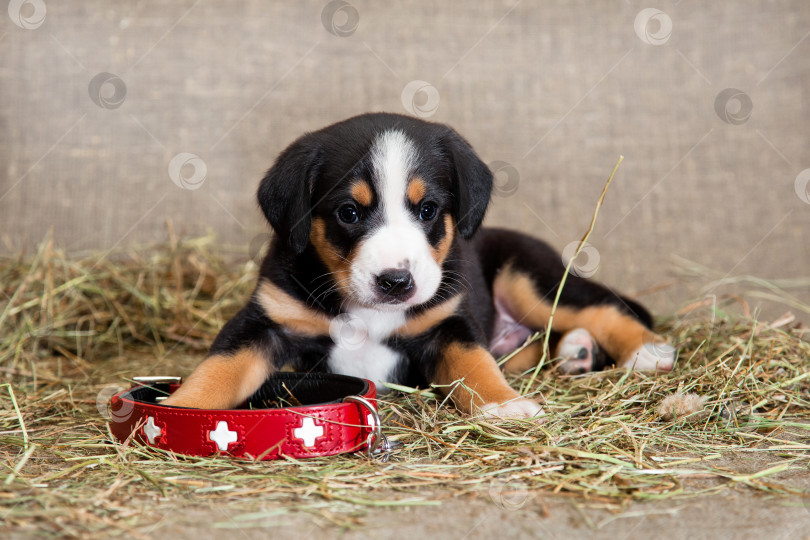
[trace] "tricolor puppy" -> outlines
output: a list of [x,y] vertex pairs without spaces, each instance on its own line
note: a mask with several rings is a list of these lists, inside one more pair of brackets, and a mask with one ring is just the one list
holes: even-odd
[[[384,391],[383,381],[415,386],[437,383],[463,412],[508,417],[530,417],[542,413],[538,403],[521,397],[508,385],[494,358],[516,349],[533,332],[546,327],[556,289],[565,270],[560,255],[543,242],[517,232],[480,228],[491,194],[493,175],[467,142],[449,127],[395,114],[365,114],[302,136],[284,151],[259,185],[258,201],[275,233],[250,302],[219,332],[208,357],[164,404],[198,408],[233,408],[250,396],[272,372],[286,367],[298,371],[327,371],[372,379]],[[608,363],[643,370],[671,370],[675,350],[650,330],[652,318],[642,306],[596,283],[570,275],[553,320],[554,349],[562,372],[579,373],[603,368]],[[505,364],[506,371],[523,371],[537,364],[540,346],[531,346]]]

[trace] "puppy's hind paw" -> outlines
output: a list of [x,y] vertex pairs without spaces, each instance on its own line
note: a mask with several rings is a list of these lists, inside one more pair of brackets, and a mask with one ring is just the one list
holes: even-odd
[[517,419],[530,418],[538,422],[543,422],[545,413],[538,403],[524,398],[518,398],[502,403],[490,403],[484,404],[481,408],[484,418],[491,419]]
[[561,358],[557,368],[564,374],[581,374],[602,369],[604,365],[604,355],[589,332],[583,328],[577,328],[566,333],[561,340],[557,347],[557,356]]

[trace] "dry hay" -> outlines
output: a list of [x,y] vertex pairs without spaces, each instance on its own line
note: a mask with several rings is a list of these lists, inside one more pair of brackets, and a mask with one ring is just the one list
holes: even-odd
[[[0,387],[0,450],[3,459],[0,495],[0,531],[36,531],[69,536],[117,535],[146,537],[185,505],[225,505],[237,518],[216,526],[260,526],[287,512],[306,511],[347,527],[361,520],[368,507],[437,504],[444,498],[482,496],[507,506],[517,499],[568,496],[618,509],[628,501],[698,497],[734,489],[753,489],[776,496],[802,496],[808,468],[810,404],[810,348],[803,328],[788,318],[769,324],[724,313],[723,302],[700,301],[661,325],[681,351],[674,372],[662,375],[615,370],[581,376],[564,376],[549,368],[540,372],[530,390],[542,399],[549,418],[542,424],[525,421],[494,423],[461,416],[431,390],[403,389],[382,403],[381,414],[389,437],[403,443],[387,464],[354,456],[254,463],[224,458],[189,458],[113,443],[102,413],[111,390],[134,375],[186,373],[204,352],[223,323],[242,306],[255,280],[256,264],[225,265],[208,237],[156,248],[78,260],[67,258],[46,241],[35,256],[0,263],[0,369],[7,384]],[[686,415],[661,402],[670,395],[700,395]],[[512,382],[518,388],[527,377]]]

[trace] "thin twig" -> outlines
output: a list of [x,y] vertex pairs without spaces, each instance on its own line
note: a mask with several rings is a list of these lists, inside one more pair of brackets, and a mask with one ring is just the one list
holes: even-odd
[[569,260],[566,266],[565,271],[560,281],[551,310],[548,323],[546,327],[548,331],[544,333],[542,356],[531,376],[524,384],[521,389],[521,394],[526,394],[527,390],[535,383],[537,376],[546,363],[550,356],[549,351],[549,342],[555,313],[564,287],[571,268],[574,262],[585,246],[594,228],[599,211],[602,205],[608,189],[611,184],[618,169],[624,158],[620,155],[612,171],[605,184],[594,209],[593,215],[587,230],[581,239],[574,254]]

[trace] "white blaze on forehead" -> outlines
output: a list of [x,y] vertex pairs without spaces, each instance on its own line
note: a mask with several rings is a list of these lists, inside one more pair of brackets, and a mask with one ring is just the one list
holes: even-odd
[[387,222],[403,218],[409,219],[405,206],[405,198],[408,179],[413,170],[417,155],[413,144],[402,131],[386,131],[377,137],[372,146],[372,166],[379,183],[378,190]]
[[415,296],[407,304],[411,305],[427,301],[435,294],[441,279],[441,270],[432,257],[431,248],[424,232],[416,217],[408,207],[406,195],[407,185],[417,163],[418,152],[413,142],[402,131],[390,130],[380,134],[372,144],[371,153],[372,168],[379,197],[382,223],[363,244],[354,261],[352,272],[352,287],[366,301],[373,302],[376,277],[385,270],[395,268],[406,269],[411,272],[416,288]]

